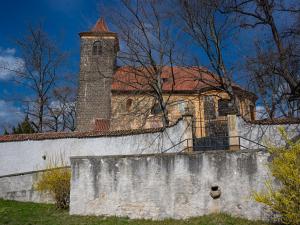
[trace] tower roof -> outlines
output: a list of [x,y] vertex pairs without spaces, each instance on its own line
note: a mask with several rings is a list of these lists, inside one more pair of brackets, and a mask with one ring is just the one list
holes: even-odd
[[94,32],[109,32],[109,30],[104,19],[101,16],[101,19],[100,17],[94,26],[91,31]]

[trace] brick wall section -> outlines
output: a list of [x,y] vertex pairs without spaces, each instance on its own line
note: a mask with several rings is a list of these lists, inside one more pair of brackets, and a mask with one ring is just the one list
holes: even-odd
[[[81,33],[81,52],[80,63],[79,86],[77,101],[77,131],[84,131],[93,130],[94,128],[95,119],[110,119],[111,115],[111,78],[114,72],[117,51],[116,44],[117,37],[112,33],[111,36],[100,33]],[[93,43],[96,41],[100,41],[102,45],[102,54],[96,56],[92,54]]]

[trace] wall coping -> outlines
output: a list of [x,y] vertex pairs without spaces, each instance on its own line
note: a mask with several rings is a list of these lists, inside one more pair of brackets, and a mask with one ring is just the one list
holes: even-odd
[[[247,150],[232,151],[224,150],[219,150],[201,151],[185,153],[163,153],[143,154],[123,155],[115,155],[95,156],[76,156],[70,157],[72,163],[72,161],[74,161],[84,159],[93,159],[98,158],[96,159],[119,158],[117,159],[126,158],[137,158],[158,157],[167,157],[179,155],[182,156],[186,155],[187,156],[195,156],[203,154],[225,154],[229,153],[230,154],[242,154],[253,153],[262,152],[266,153],[268,152],[264,149],[255,149],[251,150],[247,149]],[[71,166],[65,166],[63,167],[59,167],[51,169],[34,170],[34,171],[23,172],[10,174],[0,176],[0,180],[2,178],[6,178],[18,176],[40,173],[52,170],[59,169],[71,168]]]
[[183,115],[182,117],[178,119],[175,123],[166,127],[153,128],[145,129],[120,130],[112,131],[92,131],[80,132],[76,131],[72,132],[54,132],[44,133],[24,134],[4,135],[0,136],[0,143],[9,142],[13,142],[28,141],[32,140],[35,141],[44,140],[74,138],[85,138],[108,137],[114,137],[125,136],[145,134],[152,133],[157,133],[165,131],[165,129],[170,128],[175,126],[187,116],[188,115]]
[[241,118],[247,123],[255,125],[282,125],[299,124],[300,126],[300,118],[291,117],[281,118],[266,119],[256,120],[247,120],[241,117],[239,118]]
[[115,158],[138,158],[157,157],[167,157],[179,155],[182,156],[195,156],[203,154],[241,154],[254,153],[261,152],[265,153],[269,152],[265,149],[247,149],[243,150],[234,151],[224,150],[219,150],[199,151],[190,152],[172,153],[161,153],[145,154],[141,154],[121,155],[114,155],[94,156],[74,156],[70,157],[71,161],[83,159],[93,159],[98,158],[96,159]]

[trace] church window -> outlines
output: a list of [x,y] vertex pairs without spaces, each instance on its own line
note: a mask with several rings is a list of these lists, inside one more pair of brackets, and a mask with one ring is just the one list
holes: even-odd
[[151,114],[155,115],[160,113],[161,111],[162,113],[162,110],[159,104],[158,103],[154,104],[154,105],[151,110]]
[[97,42],[94,42],[92,50],[92,54],[95,55],[101,55],[102,53],[102,45],[100,41],[95,41]]
[[178,108],[181,114],[184,114],[186,111],[187,105],[185,101],[182,100],[178,102]]
[[133,100],[132,99],[128,99],[126,102],[126,111],[130,111],[132,107]]
[[255,107],[252,105],[250,105],[250,116],[251,120],[255,120]]
[[227,99],[220,99],[218,102],[218,115],[221,116],[227,116],[229,114],[234,114],[234,110],[235,111],[233,106],[231,106],[231,101]]
[[205,120],[211,120],[216,119],[216,113],[214,97],[212,96],[204,96],[204,116]]

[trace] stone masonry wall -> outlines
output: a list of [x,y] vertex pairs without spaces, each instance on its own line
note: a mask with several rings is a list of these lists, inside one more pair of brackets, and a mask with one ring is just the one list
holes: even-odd
[[[115,46],[116,42],[115,41],[116,37],[104,37],[95,35],[93,36],[81,37],[81,51],[80,64],[79,87],[77,102],[77,130],[84,131],[93,130],[94,128],[95,119],[110,119],[111,111],[111,88],[112,76],[114,72],[116,56]],[[101,55],[92,55],[93,43],[97,41],[101,42],[102,50]]]
[[[266,219],[267,216],[261,205],[253,201],[251,197],[253,192],[261,190],[268,175],[266,164],[270,156],[264,151],[253,150],[232,152],[224,151],[204,152],[189,154],[137,155],[133,156],[88,157],[71,157],[72,178],[71,183],[71,198],[70,213],[78,215],[104,215],[137,218],[147,218],[157,220],[168,218],[174,218],[178,219],[199,216],[211,213],[221,212],[253,219]],[[211,189],[216,186],[221,190],[221,196],[214,200],[210,195]]]

